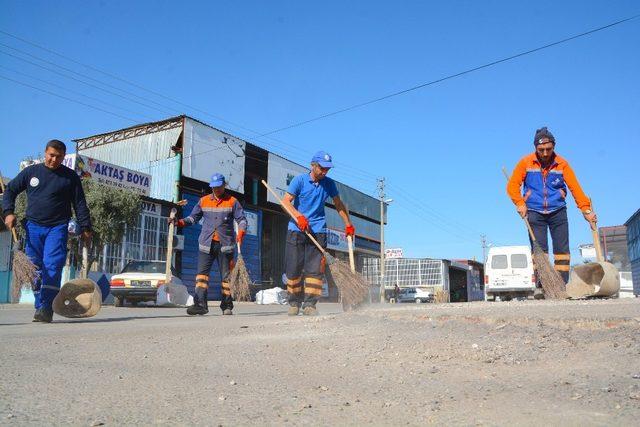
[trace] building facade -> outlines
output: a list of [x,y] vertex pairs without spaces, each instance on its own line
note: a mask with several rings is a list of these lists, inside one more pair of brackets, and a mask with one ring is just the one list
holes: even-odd
[[628,250],[627,237],[627,228],[623,225],[615,226],[599,227],[600,242],[605,260],[613,264],[621,272],[626,272],[631,270]]
[[631,274],[633,285],[633,294],[640,297],[640,208],[625,223],[627,236],[628,257],[630,262]]
[[387,299],[392,296],[396,284],[400,288],[420,288],[430,292],[435,295],[438,291],[446,293],[449,302],[467,302],[484,300],[484,272],[482,263],[470,260],[462,260],[403,258],[390,258],[385,260],[384,279],[381,274],[379,258],[366,258],[364,262],[362,273],[375,290],[380,288],[380,283],[384,282],[385,295]]

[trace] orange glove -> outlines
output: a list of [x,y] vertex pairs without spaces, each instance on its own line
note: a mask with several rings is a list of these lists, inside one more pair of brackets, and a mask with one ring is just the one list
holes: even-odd
[[179,227],[184,227],[185,225],[185,223],[183,219],[172,218],[168,218],[168,222],[169,224],[173,223],[175,225]]
[[350,224],[345,227],[345,234],[348,236],[352,236],[352,238],[355,234],[355,229],[353,225],[351,224]]
[[308,219],[303,215],[301,215],[296,218],[296,222],[299,229],[304,232],[305,231],[309,229],[309,224]]
[[241,245],[243,240],[246,233],[246,231],[244,230],[239,230],[236,236],[236,242]]

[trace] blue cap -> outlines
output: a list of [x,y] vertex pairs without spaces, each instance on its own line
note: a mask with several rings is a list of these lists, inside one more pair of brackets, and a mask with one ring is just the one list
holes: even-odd
[[318,163],[321,167],[326,168],[332,168],[333,166],[332,159],[331,155],[327,153],[324,151],[318,151],[313,157],[311,161],[313,163]]
[[216,173],[211,176],[209,187],[216,187],[223,186],[225,183],[225,178],[222,174],[218,173]]

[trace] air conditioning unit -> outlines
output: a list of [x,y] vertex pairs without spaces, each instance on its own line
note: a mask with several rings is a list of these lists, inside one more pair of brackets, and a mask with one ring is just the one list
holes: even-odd
[[173,240],[173,249],[176,250],[184,250],[184,244],[185,236],[183,235],[174,235]]

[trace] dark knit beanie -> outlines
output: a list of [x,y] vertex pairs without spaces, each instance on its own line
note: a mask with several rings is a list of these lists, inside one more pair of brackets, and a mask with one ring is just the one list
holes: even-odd
[[536,132],[534,138],[534,146],[537,146],[540,142],[541,139],[546,138],[555,145],[555,139],[553,135],[547,128],[548,127],[543,127],[541,128],[536,130]]

